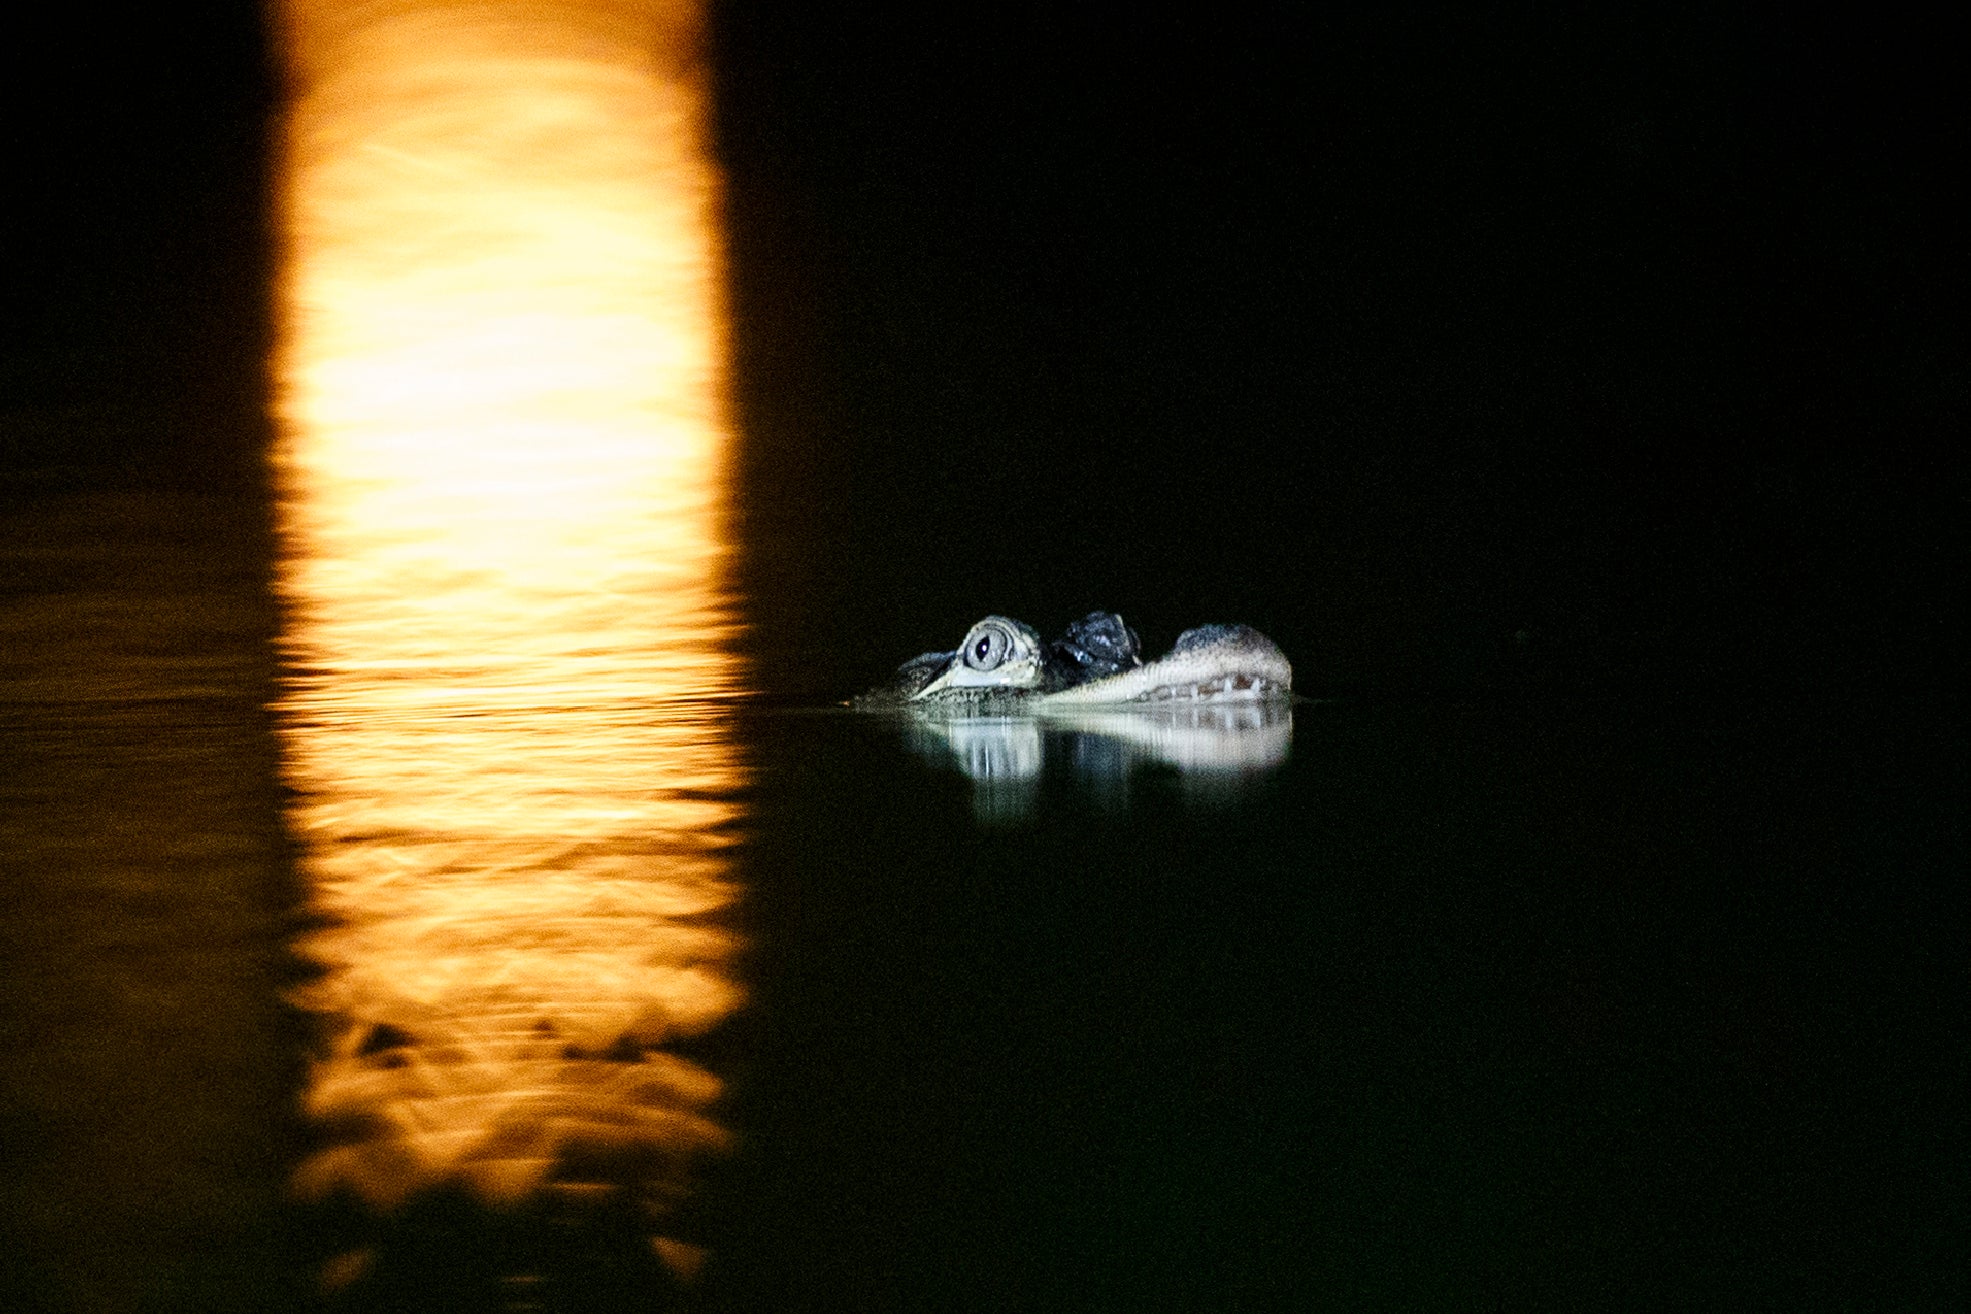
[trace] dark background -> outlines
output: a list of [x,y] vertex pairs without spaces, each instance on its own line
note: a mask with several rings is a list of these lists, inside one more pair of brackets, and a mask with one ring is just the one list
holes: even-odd
[[8,195],[0,220],[5,273],[0,300],[0,462],[11,491],[120,482],[226,485],[254,479],[265,432],[265,353],[268,334],[267,118],[274,94],[256,7],[245,3],[116,11],[84,6],[51,7],[32,38],[17,32],[0,55],[0,163]]
[[818,650],[904,617],[929,644],[995,608],[1052,627],[1093,604],[1120,608],[1156,643],[1201,618],[1244,619],[1276,634],[1300,664],[1304,689],[1459,688],[1537,683],[1716,685],[1867,683],[1925,668],[1949,603],[1965,502],[1953,451],[1966,390],[1961,275],[1944,261],[1952,219],[1939,194],[1964,145],[1932,32],[1790,8],[1398,7],[1353,20],[1253,5],[1170,19],[1111,9],[916,16],[817,6],[798,17],[731,8],[721,55],[749,468],[753,580],[762,622]]
[[[1968,146],[1941,30],[1887,16],[1787,6],[1395,8],[1349,18],[1260,5],[1161,19],[1113,6],[732,5],[717,7],[718,137],[727,172],[743,471],[743,580],[763,682],[794,697],[838,696],[996,609],[1052,629],[1093,606],[1120,608],[1156,647],[1201,619],[1244,619],[1277,636],[1313,691],[1590,687],[1820,688],[1953,683],[1966,490],[1958,454],[1968,385],[1957,214],[1943,200]],[[63,9],[45,37],[10,43],[4,85],[6,314],[0,321],[0,451],[12,483],[117,469],[199,481],[255,472],[266,326],[265,119],[274,94],[254,6],[230,4],[117,18]]]

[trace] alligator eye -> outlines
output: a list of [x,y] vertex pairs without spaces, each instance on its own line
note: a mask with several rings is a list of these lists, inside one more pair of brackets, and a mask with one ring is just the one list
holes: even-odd
[[1009,635],[999,626],[985,626],[975,631],[975,636],[966,649],[965,658],[968,666],[981,671],[989,671],[1000,665],[1007,657],[1011,645]]

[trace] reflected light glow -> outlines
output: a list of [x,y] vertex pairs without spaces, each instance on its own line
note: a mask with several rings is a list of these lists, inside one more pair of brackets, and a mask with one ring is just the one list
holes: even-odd
[[277,448],[288,681],[280,710],[293,832],[317,927],[299,946],[323,971],[297,997],[324,1025],[306,1100],[326,1143],[297,1172],[304,1194],[347,1192],[381,1209],[434,1185],[461,1184],[491,1203],[633,1191],[661,1233],[699,1155],[722,1144],[716,1076],[662,1048],[713,1027],[738,1004],[728,865],[740,772],[720,716],[735,690],[721,520],[726,447],[713,171],[704,155],[705,90],[696,7],[655,0],[522,0],[453,4],[285,0],[277,16],[287,69]]

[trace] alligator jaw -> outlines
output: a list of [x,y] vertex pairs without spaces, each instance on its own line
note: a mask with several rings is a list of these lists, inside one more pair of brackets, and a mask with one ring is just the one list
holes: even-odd
[[1291,687],[1259,674],[1247,672],[1229,674],[1192,684],[1175,682],[1167,675],[1137,691],[1115,686],[1141,684],[1127,676],[1047,697],[1048,704],[1085,704],[1209,702],[1214,703],[1259,701],[1288,696]]
[[1045,706],[1130,703],[1254,702],[1291,695],[1292,668],[1279,648],[1259,633],[1241,625],[1189,632],[1181,638],[1168,656],[1122,673],[1039,698]]

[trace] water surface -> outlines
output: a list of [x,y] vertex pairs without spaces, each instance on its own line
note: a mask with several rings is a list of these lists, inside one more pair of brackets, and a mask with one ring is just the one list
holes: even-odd
[[[1247,1309],[1434,1304],[1948,1304],[1957,1266],[1952,804],[1929,788],[1953,753],[1945,729],[1882,704],[1850,714],[1758,699],[1305,701],[1282,761],[1206,787],[1169,760],[1091,771],[1086,753],[1044,754],[1011,809],[980,803],[984,782],[893,718],[770,706],[528,703],[452,714],[410,701],[382,722],[430,740],[426,772],[379,739],[367,793],[341,773],[281,806],[271,721],[266,549],[251,506],[132,491],[15,503],[7,520],[5,1119],[16,1170],[5,1204],[14,1308],[304,1308],[327,1271],[347,1308],[630,1308],[680,1290],[646,1213],[579,1208],[580,1183],[663,1182],[682,1160],[640,1153],[631,1109],[701,1109],[723,1133],[664,1225],[706,1257],[687,1296],[707,1309]],[[747,997],[716,1026],[678,1040],[674,925],[706,926],[655,871],[704,871],[717,860],[718,937],[691,950]],[[446,756],[472,743],[511,744],[510,761],[460,787]],[[599,754],[552,752],[558,721],[607,730]],[[370,1188],[330,1211],[292,1191],[338,1177]],[[287,1010],[335,999],[331,1044]],[[677,1062],[717,1076],[715,1092],[642,1043],[669,1026]],[[697,778],[695,750],[748,771]],[[367,1116],[319,1124],[334,1100]],[[319,966],[295,993],[294,956]]]

